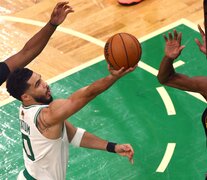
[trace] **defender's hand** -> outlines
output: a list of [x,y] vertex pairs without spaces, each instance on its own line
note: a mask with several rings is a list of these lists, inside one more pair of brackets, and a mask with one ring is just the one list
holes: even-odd
[[195,41],[199,48],[201,52],[204,52],[202,53],[206,54],[206,37],[204,36],[206,36],[204,31],[202,29],[198,23],[198,27],[202,40],[202,42],[200,42],[196,37]]
[[50,23],[57,26],[61,24],[65,19],[69,13],[74,12],[74,11],[71,6],[68,5],[69,2],[59,2],[55,7],[51,15]]
[[176,30],[173,31],[174,37],[170,31],[168,34],[169,37],[168,37],[165,35],[163,35],[164,38],[166,43],[165,48],[165,54],[169,59],[173,59],[173,60],[177,58],[181,53],[181,52],[184,48],[186,46],[181,45],[182,32],[178,34]]

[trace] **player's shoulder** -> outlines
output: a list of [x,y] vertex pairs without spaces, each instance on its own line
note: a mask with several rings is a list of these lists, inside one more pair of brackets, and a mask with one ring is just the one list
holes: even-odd
[[56,109],[61,107],[67,100],[65,99],[55,99],[57,100],[53,100],[49,105],[48,108],[51,110],[56,110]]
[[55,99],[57,100],[53,100],[49,105],[42,108],[41,107],[40,113],[41,115],[44,114],[44,116],[50,116],[50,118],[55,115],[56,111],[57,110],[62,107],[66,100],[67,99]]

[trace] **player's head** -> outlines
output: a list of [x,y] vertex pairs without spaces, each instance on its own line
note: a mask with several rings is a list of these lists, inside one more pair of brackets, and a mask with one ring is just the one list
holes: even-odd
[[49,87],[46,82],[45,82],[42,80],[40,75],[27,68],[21,68],[23,69],[18,69],[13,72],[9,77],[6,84],[7,90],[10,94],[10,95],[26,104],[34,103],[35,102],[39,103],[48,104],[53,100],[51,95]]

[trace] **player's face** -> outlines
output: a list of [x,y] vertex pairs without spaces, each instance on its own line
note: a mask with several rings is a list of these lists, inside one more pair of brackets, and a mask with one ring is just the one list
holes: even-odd
[[47,83],[41,79],[41,75],[38,74],[34,72],[31,77],[28,81],[28,84],[30,84],[30,86],[28,90],[27,89],[27,93],[31,95],[35,101],[39,103],[48,104],[52,102],[53,98],[52,98],[50,89]]

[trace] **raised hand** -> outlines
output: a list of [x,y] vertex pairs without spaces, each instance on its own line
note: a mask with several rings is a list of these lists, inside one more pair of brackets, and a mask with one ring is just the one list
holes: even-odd
[[134,163],[133,159],[134,151],[130,144],[117,144],[115,147],[115,152],[121,156],[125,156],[128,157],[129,160],[132,165]]
[[199,48],[201,52],[204,52],[202,53],[206,54],[206,42],[205,33],[202,29],[198,23],[198,27],[202,40],[202,42],[200,42],[196,37],[195,41]]
[[74,11],[71,6],[68,5],[69,2],[59,2],[55,7],[51,15],[50,23],[53,25],[57,26],[61,24],[65,19],[69,13],[74,12]]
[[181,45],[182,32],[178,34],[176,30],[173,31],[174,37],[170,31],[168,34],[169,37],[168,37],[165,35],[163,35],[164,38],[166,43],[165,48],[165,54],[168,58],[172,59],[176,59],[178,57],[185,46]]

